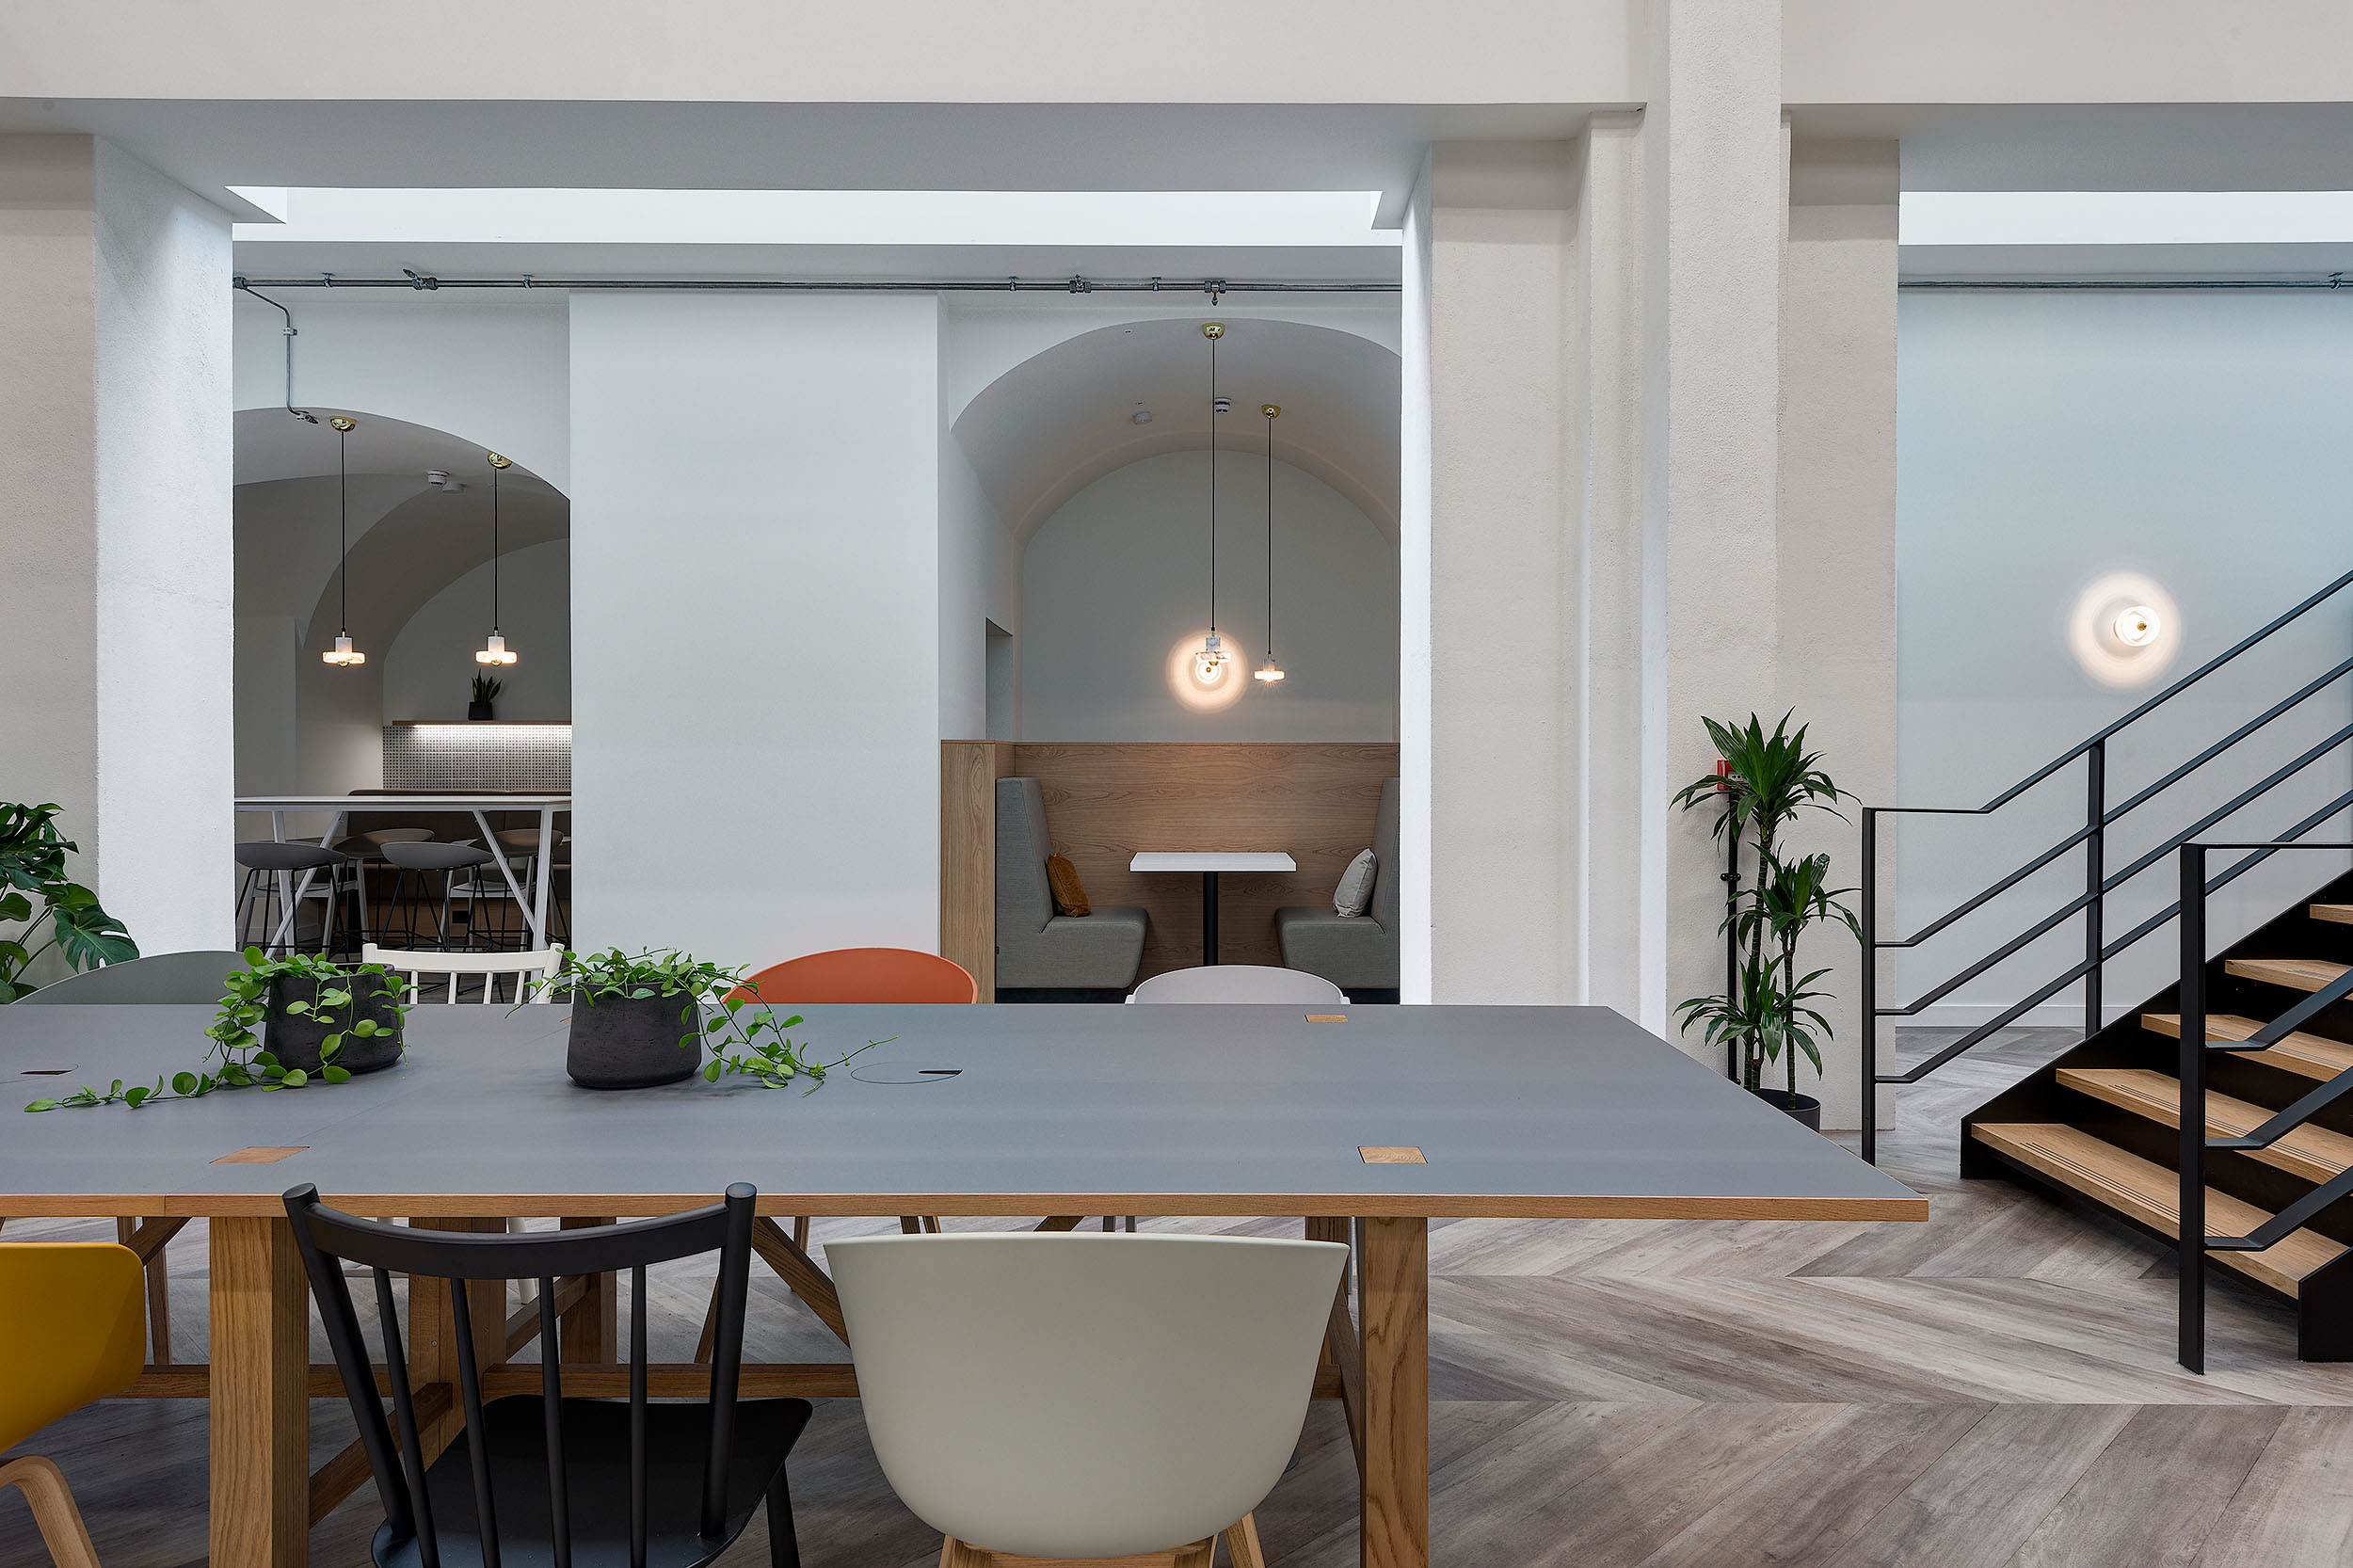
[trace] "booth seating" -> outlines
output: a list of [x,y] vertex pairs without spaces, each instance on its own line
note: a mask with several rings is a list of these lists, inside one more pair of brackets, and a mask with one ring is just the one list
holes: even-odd
[[1100,907],[1082,917],[1057,915],[1045,861],[1052,852],[1039,778],[1008,776],[996,782],[995,872],[996,981],[1000,1000],[1074,999],[1119,1001],[1139,972],[1147,929],[1146,911],[1135,906]]
[[1399,779],[1391,777],[1382,783],[1372,844],[1376,861],[1372,899],[1365,914],[1352,918],[1338,916],[1330,903],[1316,906],[1289,906],[1277,910],[1274,921],[1285,967],[1320,976],[1341,987],[1355,1001],[1394,1000],[1401,983],[1400,899],[1398,870],[1399,826]]

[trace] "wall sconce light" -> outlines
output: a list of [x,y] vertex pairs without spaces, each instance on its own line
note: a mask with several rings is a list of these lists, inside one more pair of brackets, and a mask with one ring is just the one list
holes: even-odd
[[2112,631],[2118,641],[2128,648],[2138,648],[2147,647],[2155,642],[2162,632],[2162,621],[2156,611],[2149,606],[2137,604],[2126,608],[2118,614],[2112,625]]

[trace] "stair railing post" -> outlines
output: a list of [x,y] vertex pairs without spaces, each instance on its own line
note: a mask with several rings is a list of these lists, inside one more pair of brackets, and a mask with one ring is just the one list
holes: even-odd
[[1877,1034],[1878,1020],[1877,972],[1877,907],[1876,808],[1866,807],[1862,809],[1860,909],[1862,961],[1860,994],[1860,1142],[1862,1158],[1868,1163],[1876,1164]]
[[2087,870],[2085,1012],[2084,1038],[2088,1040],[2103,1029],[2103,979],[2105,931],[2105,738],[2093,742],[2088,752],[2086,866]]
[[2202,1375],[2206,1224],[2204,1169],[2206,1149],[2205,1079],[2207,1019],[2206,975],[2206,851],[2201,844],[2186,843],[2180,852],[2180,916],[2181,952],[2180,1010],[2179,1222],[2177,1255],[2179,1291],[2177,1360],[2185,1368]]

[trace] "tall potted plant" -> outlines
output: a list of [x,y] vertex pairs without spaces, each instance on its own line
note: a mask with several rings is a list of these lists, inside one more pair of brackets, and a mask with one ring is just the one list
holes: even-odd
[[[1818,1076],[1822,1067],[1819,1042],[1831,1037],[1831,1025],[1814,1003],[1823,995],[1813,987],[1829,969],[1798,970],[1798,949],[1804,933],[1823,920],[1842,923],[1861,937],[1856,917],[1843,900],[1853,889],[1831,888],[1831,856],[1786,854],[1785,836],[1805,812],[1816,810],[1835,814],[1842,792],[1820,765],[1820,754],[1807,750],[1807,727],[1790,731],[1787,712],[1769,735],[1754,713],[1741,726],[1702,718],[1722,761],[1720,770],[1684,787],[1673,799],[1683,810],[1715,809],[1712,830],[1737,870],[1745,856],[1753,874],[1735,883],[1721,928],[1737,953],[1730,993],[1694,998],[1678,1004],[1684,1030],[1704,1024],[1707,1042],[1729,1044],[1738,1054],[1743,1086],[1818,1129],[1820,1101],[1797,1093],[1797,1056],[1802,1051]],[[1774,1063],[1785,1068],[1785,1088],[1768,1091],[1761,1082],[1764,1069]]]
[[106,913],[91,890],[68,879],[65,856],[79,847],[60,835],[55,826],[58,805],[0,802],[0,925],[17,926],[14,936],[0,936],[0,1003],[11,1002],[38,987],[24,975],[45,953],[55,951],[72,971],[138,958],[138,949],[120,922]]
[[494,715],[494,701],[503,688],[503,682],[491,675],[478,673],[471,679],[472,696],[468,710],[468,720],[491,720]]

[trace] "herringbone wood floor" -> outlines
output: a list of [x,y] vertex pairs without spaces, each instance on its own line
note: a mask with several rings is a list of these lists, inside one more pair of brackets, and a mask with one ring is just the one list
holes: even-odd
[[[2297,1364],[2287,1312],[2226,1282],[2215,1292],[2209,1376],[2195,1379],[2172,1366],[2170,1259],[2146,1240],[1999,1182],[1960,1183],[1954,1132],[1960,1112],[2066,1040],[2022,1031],[1910,1092],[1882,1162],[1933,1201],[1927,1225],[1452,1222],[1433,1233],[1433,1503],[1436,1560],[1452,1568],[1555,1564],[1578,1568],[2337,1568],[2353,1563],[2353,1368]],[[37,1440],[73,1480],[108,1568],[167,1568],[204,1560],[205,1415],[198,1403],[110,1403],[67,1418]],[[792,1465],[801,1537],[810,1568],[931,1568],[938,1543],[895,1501],[868,1454],[855,1401],[825,1403]],[[1341,1568],[1355,1561],[1353,1487],[1337,1408],[1312,1412],[1297,1463],[1259,1515],[1270,1556],[1287,1568]],[[761,1359],[829,1358],[828,1340],[774,1280],[756,1274],[751,1354]],[[313,1560],[324,1568],[358,1568],[378,1513],[363,1491],[313,1531]],[[197,1226],[173,1245],[181,1354],[201,1357],[204,1247]],[[661,1280],[656,1358],[689,1355],[707,1283],[680,1274]],[[40,1561],[24,1504],[0,1499],[0,1565]],[[347,1415],[326,1400],[312,1406],[320,1461],[348,1439]],[[13,1223],[6,1236],[111,1236],[109,1226]],[[767,1561],[759,1526],[724,1561],[733,1568]],[[1264,1222],[1201,1228],[1297,1233]]]

